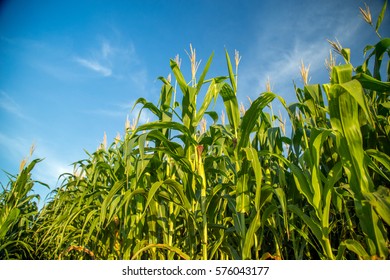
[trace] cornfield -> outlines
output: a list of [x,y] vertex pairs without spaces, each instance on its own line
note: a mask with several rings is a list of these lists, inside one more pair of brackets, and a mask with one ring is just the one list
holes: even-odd
[[[9,182],[0,195],[0,259],[118,259],[187,260],[322,259],[389,259],[390,207],[390,66],[390,38],[382,38],[378,31],[386,9],[386,2],[374,27],[368,8],[360,12],[378,35],[378,43],[363,49],[366,56],[361,66],[353,67],[350,50],[330,41],[332,48],[345,61],[341,66],[329,61],[330,81],[326,84],[307,84],[308,69],[302,64],[303,89],[295,86],[297,101],[289,106],[281,96],[268,90],[259,95],[246,110],[239,106],[237,95],[237,75],[240,58],[238,51],[232,59],[226,50],[227,75],[206,79],[213,57],[209,58],[199,76],[195,49],[190,48],[191,78],[185,79],[178,60],[169,61],[173,78],[159,77],[162,85],[158,104],[140,98],[135,103],[154,115],[157,120],[140,125],[127,123],[125,134],[108,146],[105,140],[99,149],[74,164],[74,174],[62,174],[62,185],[53,191],[48,202],[39,211],[37,205],[38,196],[29,194],[36,182],[31,177],[31,171],[40,160],[23,161],[18,176],[9,175]],[[281,103],[290,122],[291,136],[285,134],[287,123],[267,109],[274,102]],[[225,112],[221,115],[212,109],[213,104],[222,100]]]

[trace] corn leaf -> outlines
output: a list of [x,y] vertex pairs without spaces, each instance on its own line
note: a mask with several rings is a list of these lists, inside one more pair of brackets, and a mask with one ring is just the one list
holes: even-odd
[[384,3],[380,13],[377,20],[375,28],[375,29],[377,33],[379,29],[384,18],[385,13],[387,6],[387,0]]
[[238,146],[238,151],[247,146],[249,142],[249,137],[264,107],[268,105],[274,99],[276,95],[270,92],[265,92],[258,97],[255,101],[253,101],[251,105],[243,117],[241,127],[241,137]]

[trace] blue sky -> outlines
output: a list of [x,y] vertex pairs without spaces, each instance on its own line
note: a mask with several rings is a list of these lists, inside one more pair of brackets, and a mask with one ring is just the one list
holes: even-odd
[[[364,44],[377,42],[374,32],[361,18],[358,8],[364,6],[363,1],[354,0],[300,1],[267,0],[263,1],[221,0],[213,1],[83,1],[5,0],[0,3],[0,168],[12,174],[18,173],[20,161],[28,155],[31,144],[37,146],[33,158],[46,158],[35,168],[34,178],[47,183],[53,188],[58,185],[57,180],[60,174],[72,171],[71,163],[86,158],[85,150],[92,152],[100,145],[105,131],[110,143],[119,131],[122,135],[127,115],[131,121],[137,115],[137,111],[130,111],[135,101],[141,96],[153,102],[158,102],[160,84],[156,77],[170,74],[169,60],[178,54],[182,59],[182,69],[190,69],[185,50],[189,50],[190,42],[196,50],[198,59],[202,59],[201,68],[211,53],[216,52],[209,75],[226,75],[224,52],[226,48],[232,56],[237,49],[242,57],[239,72],[239,99],[247,107],[249,97],[254,100],[264,89],[269,77],[273,91],[284,97],[289,103],[294,101],[293,81],[302,86],[299,71],[301,60],[310,65],[311,82],[326,83],[328,75],[324,65],[330,49],[326,39],[339,40],[342,45],[352,49],[352,61],[362,62]],[[384,1],[380,0],[367,0],[375,19]],[[388,13],[380,33],[389,37],[389,32],[383,28],[390,25]],[[0,181],[6,186],[6,174],[0,171]],[[46,191],[37,184],[36,192],[45,195]],[[145,114],[140,121],[145,121],[151,117]]]

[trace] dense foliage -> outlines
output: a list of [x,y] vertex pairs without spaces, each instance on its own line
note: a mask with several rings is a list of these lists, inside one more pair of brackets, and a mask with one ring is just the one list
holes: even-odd
[[[208,60],[200,76],[196,76],[198,65],[194,48],[190,53],[192,76],[189,82],[185,80],[177,60],[169,61],[175,81],[160,77],[162,88],[158,105],[141,98],[136,103],[156,116],[157,121],[127,127],[126,134],[109,146],[105,143],[86,159],[75,162],[75,174],[64,174],[61,187],[53,191],[52,197],[40,211],[36,207],[36,196],[28,194],[35,182],[31,179],[31,171],[38,160],[22,164],[20,174],[11,179],[0,195],[0,259],[291,259],[389,259],[390,205],[390,38],[381,38],[378,31],[386,9],[385,5],[374,28],[380,38],[378,44],[364,48],[368,56],[358,68],[351,65],[349,49],[343,48],[336,42],[331,42],[334,49],[345,60],[343,65],[328,64],[330,71],[330,82],[326,84],[307,84],[307,69],[302,65],[303,88],[295,88],[297,99],[295,103],[287,105],[282,97],[270,91],[260,94],[246,110],[240,108],[237,96],[237,71],[240,58],[237,52],[234,58],[235,70],[226,51],[227,76],[205,79],[213,57]],[[273,101],[280,102],[285,109],[291,124],[291,136],[284,134],[287,123],[267,110]],[[222,99],[226,118],[209,109],[213,103]],[[206,117],[214,123],[206,125]],[[361,9],[363,15],[370,11]]]

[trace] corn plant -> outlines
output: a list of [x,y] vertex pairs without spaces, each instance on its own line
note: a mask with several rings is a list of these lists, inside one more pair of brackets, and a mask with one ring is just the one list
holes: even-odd
[[[36,159],[32,161],[26,166],[28,159],[23,159],[20,165],[20,173],[16,176],[9,175],[9,179],[8,185],[4,188],[2,185],[3,190],[0,195],[0,259],[29,259],[34,258],[34,241],[32,238],[32,226],[38,215],[38,207],[39,195],[35,194],[30,194],[35,183],[39,183],[46,186],[45,184],[32,180],[31,173],[35,165],[42,160]],[[31,156],[34,149],[32,146],[30,156]]]
[[[63,174],[61,187],[53,191],[48,203],[38,212],[31,200],[36,196],[26,196],[33,183],[29,174],[38,160],[33,161],[1,195],[0,258],[70,259],[219,259],[389,259],[390,203],[390,136],[389,65],[383,70],[384,63],[390,52],[390,39],[381,37],[379,30],[386,8],[386,1],[374,28],[379,37],[379,43],[365,48],[365,53],[370,52],[362,65],[355,68],[351,65],[351,52],[336,42],[329,41],[333,48],[344,60],[344,64],[336,66],[332,57],[329,62],[330,82],[325,84],[308,84],[309,69],[302,64],[301,72],[304,83],[303,89],[295,85],[297,101],[288,105],[281,96],[268,89],[253,100],[247,109],[239,106],[238,87],[238,69],[241,58],[236,50],[233,62],[227,50],[225,53],[227,70],[225,75],[209,78],[208,73],[212,64],[213,54],[200,72],[195,49],[190,45],[189,53],[191,76],[188,80],[184,77],[180,59],[170,60],[171,76],[158,78],[162,83],[159,101],[155,104],[141,97],[134,104],[141,107],[139,115],[145,110],[154,115],[156,120],[143,124],[126,122],[125,133],[108,146],[106,135],[98,149],[75,164],[73,174]],[[286,135],[284,116],[274,116],[272,108],[273,102],[278,102],[285,109],[291,125],[291,136]],[[361,12],[367,22],[374,26],[367,6]],[[222,117],[212,108],[218,101],[223,107]],[[374,61],[372,72],[369,64]]]

